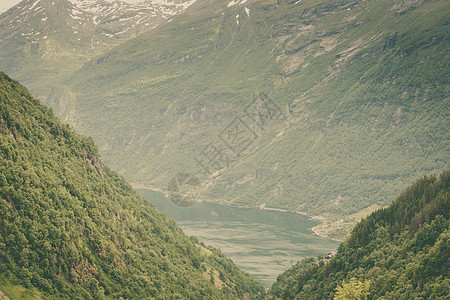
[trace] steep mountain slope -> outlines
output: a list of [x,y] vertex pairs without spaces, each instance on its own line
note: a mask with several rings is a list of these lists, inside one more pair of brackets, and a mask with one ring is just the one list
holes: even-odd
[[336,255],[328,263],[321,260],[319,264],[314,258],[304,260],[279,276],[276,282],[271,289],[269,299],[332,299],[334,294],[335,299],[447,299],[450,287],[449,256],[450,172],[445,172],[438,178],[432,176],[421,179],[410,187],[389,207],[375,212],[356,225],[347,241],[340,246]]
[[324,216],[342,230],[323,233],[341,237],[361,215],[390,203],[390,199],[418,177],[449,168],[449,103],[448,99],[449,47],[448,1],[365,1],[345,0],[323,1],[221,1],[205,0],[196,2],[186,13],[167,24],[127,42],[87,64],[66,83],[77,96],[75,127],[96,139],[105,158],[136,186],[153,187],[167,190],[171,179],[181,172],[196,174],[201,183],[202,199],[244,205],[289,209]]
[[52,111],[35,100],[24,87],[0,72],[0,285],[0,290],[8,296],[22,294],[51,299],[97,299],[110,298],[141,299],[145,298],[164,299],[211,299],[262,298],[264,293],[262,285],[240,270],[218,250],[204,245],[194,237],[188,238],[174,222],[155,209],[153,205],[138,195],[121,176],[104,165],[92,140],[74,133],[68,125],[61,124],[53,115]]
[[53,105],[57,112],[70,111],[63,118],[70,118],[73,107],[74,98],[68,89],[56,83],[57,79],[68,75],[79,68],[85,62],[107,50],[129,39],[154,28],[180,13],[196,0],[176,1],[147,1],[133,4],[119,1],[87,0],[24,0],[0,16],[0,69],[5,71],[27,84],[35,95]]

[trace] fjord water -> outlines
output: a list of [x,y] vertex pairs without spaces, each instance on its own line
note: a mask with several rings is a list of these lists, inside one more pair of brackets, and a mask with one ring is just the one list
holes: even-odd
[[160,193],[148,190],[136,190],[143,196],[152,202],[159,210],[167,213],[169,217],[174,218],[187,235],[194,235],[206,244],[219,248],[240,267],[268,287],[275,281],[277,276],[301,259],[310,256],[315,256],[335,251],[339,243],[334,241],[316,236],[310,229],[318,223],[305,216],[299,214],[250,208],[240,208],[222,205],[215,203],[198,203],[188,207],[179,207]]

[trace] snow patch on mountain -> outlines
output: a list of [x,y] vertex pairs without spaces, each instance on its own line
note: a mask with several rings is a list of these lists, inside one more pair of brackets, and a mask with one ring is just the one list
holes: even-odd
[[41,0],[36,0],[33,5],[28,9],[32,10],[40,1]]
[[227,7],[230,7],[236,5],[242,5],[246,3],[248,1],[246,0],[232,0],[232,1],[228,3]]
[[227,6],[228,7],[230,7],[237,4],[240,0],[234,0],[230,2],[229,2]]
[[[162,23],[170,21],[172,17],[179,14],[196,2],[196,0],[147,0],[136,3],[130,3],[118,0],[70,0],[66,1],[38,0],[24,0],[0,16],[0,44],[12,39],[23,39],[33,43],[37,42],[41,39],[50,39],[54,38],[60,41],[60,33],[64,33],[67,38],[63,42],[72,48],[77,46],[81,49],[91,49],[105,45],[109,47],[117,45],[146,31],[154,29]],[[30,34],[39,31],[43,34]]]

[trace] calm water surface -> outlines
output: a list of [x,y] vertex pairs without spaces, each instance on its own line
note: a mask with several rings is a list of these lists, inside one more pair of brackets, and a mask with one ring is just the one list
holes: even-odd
[[293,213],[263,210],[251,208],[239,208],[221,205],[214,203],[199,203],[189,207],[178,207],[162,194],[147,190],[137,190],[140,194],[151,201],[159,210],[167,213],[170,218],[175,219],[186,234],[196,236],[207,245],[211,245],[220,249],[240,267],[268,287],[275,281],[278,275],[304,257],[313,256],[335,251],[340,243],[316,236],[310,229],[318,223],[305,216]]

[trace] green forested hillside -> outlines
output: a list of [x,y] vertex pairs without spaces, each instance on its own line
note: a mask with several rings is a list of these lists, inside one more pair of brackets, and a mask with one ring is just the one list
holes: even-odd
[[450,193],[450,172],[446,171],[438,178],[432,176],[423,178],[412,185],[389,207],[376,211],[356,225],[348,239],[340,246],[336,255],[328,262],[312,258],[303,260],[280,276],[269,291],[271,299],[333,299],[394,299],[448,299],[450,288],[450,265],[449,261],[450,247],[449,235]]
[[264,293],[262,285],[240,270],[218,250],[205,246],[194,237],[188,238],[175,223],[136,193],[125,180],[102,162],[92,139],[75,134],[69,126],[61,124],[53,115],[52,111],[35,100],[25,88],[4,73],[0,73],[0,291],[12,299],[24,297],[46,299],[178,299],[211,299],[262,298]]
[[[449,17],[450,5],[448,1],[357,1],[353,0],[253,1],[232,5],[223,1],[200,0],[170,23],[125,43],[87,63],[65,83],[77,97],[75,128],[94,137],[106,160],[136,186],[166,189],[171,179],[182,171],[197,174],[202,184],[202,199],[244,205],[289,209],[323,216],[336,225],[347,227],[363,213],[389,204],[392,198],[417,178],[432,173],[442,172],[450,167],[448,78],[449,74]],[[343,236],[344,231],[324,232],[331,236]]]

